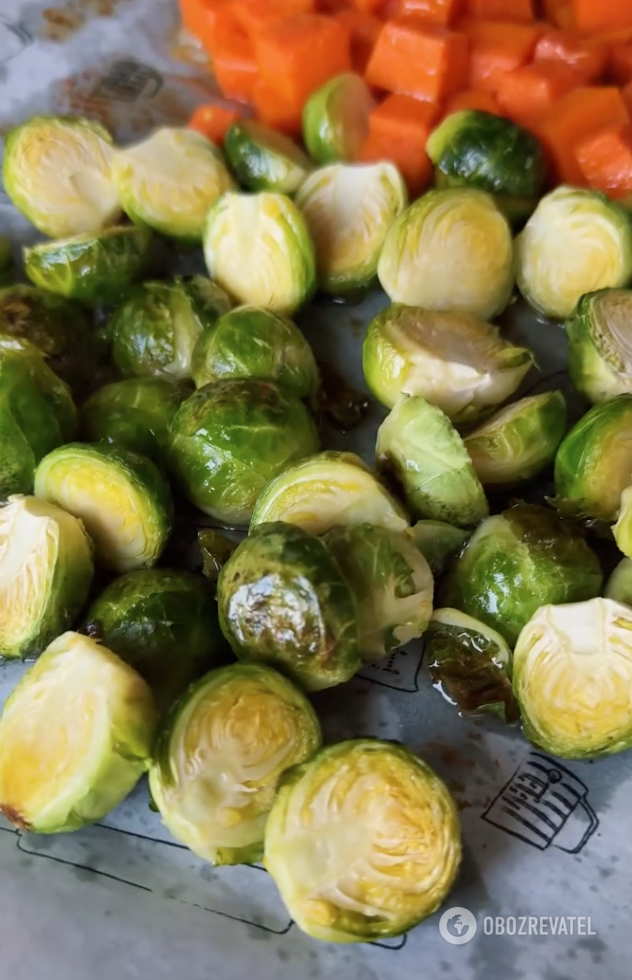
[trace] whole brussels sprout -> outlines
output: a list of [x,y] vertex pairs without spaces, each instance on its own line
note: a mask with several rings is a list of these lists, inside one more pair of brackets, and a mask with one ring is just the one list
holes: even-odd
[[4,236],[0,235],[0,287],[7,286],[13,282],[15,277],[15,270],[10,240]]
[[227,131],[223,146],[229,165],[242,186],[253,191],[274,191],[284,194],[292,194],[299,189],[311,169],[311,160],[291,138],[255,120],[243,119],[234,123]]
[[568,351],[568,372],[576,388],[592,403],[602,402],[620,394],[632,392],[632,289],[603,289],[582,296],[572,316],[565,324],[569,344]]
[[303,139],[311,158],[319,164],[326,164],[338,162],[353,163],[358,159],[361,147],[369,133],[369,116],[376,103],[362,76],[351,72],[335,76],[310,96],[303,109]]
[[623,558],[614,569],[608,579],[604,588],[604,597],[611,599],[619,603],[623,603],[632,606],[632,559],[628,558]]

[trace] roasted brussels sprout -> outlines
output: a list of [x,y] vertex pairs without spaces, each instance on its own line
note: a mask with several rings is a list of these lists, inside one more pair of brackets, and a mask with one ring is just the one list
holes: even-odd
[[226,134],[223,146],[229,164],[241,186],[253,191],[274,191],[284,194],[293,194],[298,190],[311,170],[310,159],[291,138],[251,119],[243,119],[233,124]]
[[485,320],[492,318],[501,312],[509,302],[514,285],[514,254],[511,230],[507,221],[490,196],[482,191],[466,188],[430,191],[417,200],[395,221],[387,235],[378,265],[378,278],[391,301],[431,309],[467,313]]
[[621,496],[618,518],[612,529],[613,535],[619,549],[626,557],[632,558],[632,486],[626,488],[623,492]]
[[265,663],[281,670],[307,691],[321,690],[342,683],[355,674],[361,665],[358,637],[358,611],[353,592],[323,540],[297,526],[279,522],[258,526],[238,546],[220,572],[218,583],[218,597],[220,625],[236,656],[242,661]]
[[609,599],[632,606],[632,560],[628,558],[623,558],[618,564],[612,572],[607,581],[604,590],[604,596]]
[[318,450],[318,432],[309,411],[298,398],[274,384],[250,379],[234,379],[203,386],[184,402],[174,417],[171,427],[169,456],[172,473],[185,496],[201,510],[227,525],[243,525],[249,522],[255,505],[266,484],[293,463]]
[[112,138],[105,128],[97,122],[70,117],[37,116],[9,132],[5,137],[3,171],[4,188],[15,206],[41,232],[51,238],[62,238],[78,234],[93,234],[116,222],[122,212],[110,169],[113,155]]
[[568,372],[576,388],[592,403],[602,402],[620,394],[632,392],[632,290],[616,289],[604,289],[582,296],[573,315],[565,324],[568,338]]
[[9,239],[0,235],[0,288],[13,283],[15,276],[15,269],[11,246]]
[[23,676],[6,701],[0,720],[0,813],[19,828],[40,834],[72,831],[99,820],[125,798],[148,767],[154,739],[157,718],[151,692],[139,675],[103,646],[78,633],[66,632],[55,640]]
[[35,472],[35,496],[58,505],[82,520],[95,545],[97,563],[118,572],[153,566],[162,552],[170,531],[171,503],[168,485],[156,467],[149,459],[123,448],[105,445],[71,443],[53,451],[43,458]]
[[521,632],[514,652],[513,671],[514,692],[520,704],[524,732],[531,741],[551,755],[577,759],[618,752],[632,747],[632,610],[627,606],[602,597],[590,601],[565,605],[546,605],[539,608]]
[[517,280],[521,293],[535,309],[547,316],[562,319],[570,317],[582,295],[604,288],[625,286],[632,278],[632,222],[624,210],[603,195],[590,190],[561,186],[542,198],[516,242]]
[[530,351],[501,338],[496,327],[477,318],[464,314],[421,309],[417,307],[393,304],[375,317],[369,325],[363,346],[363,369],[366,382],[375,397],[391,409],[402,394],[418,395],[440,408],[455,422],[469,422],[505,400],[515,391],[534,362]]
[[201,528],[197,533],[198,544],[202,560],[202,573],[209,582],[216,583],[221,569],[236,548],[239,542],[225,533],[215,528]]
[[441,521],[429,520],[420,520],[411,528],[410,533],[416,546],[424,556],[433,574],[438,575],[444,570],[450,559],[459,552],[470,536],[470,532]]
[[461,856],[460,826],[456,806],[446,786],[425,762],[397,743],[365,738],[346,741],[322,749],[312,760],[291,770],[282,782],[268,819],[265,836],[265,865],[277,885],[287,909],[299,927],[312,937],[330,942],[368,942],[402,934],[435,911],[445,899],[456,876]]
[[375,104],[369,88],[359,74],[345,73],[329,80],[308,99],[303,110],[303,139],[311,158],[321,165],[338,162],[353,163],[358,159],[360,149],[369,133],[369,116]]
[[311,298],[315,288],[316,271],[314,246],[302,214],[288,196],[270,192],[256,194],[226,193],[209,213],[204,236],[204,256],[210,275],[239,303],[266,307],[276,312],[290,314]]
[[379,258],[388,230],[407,205],[407,192],[403,179],[395,166],[387,162],[372,164],[332,164],[315,171],[305,180],[296,196],[296,203],[304,216],[315,244],[318,285],[325,293],[342,294],[367,287],[375,280]]

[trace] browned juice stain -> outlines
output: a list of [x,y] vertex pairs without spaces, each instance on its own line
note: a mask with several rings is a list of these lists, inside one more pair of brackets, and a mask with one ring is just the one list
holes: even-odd
[[44,39],[61,42],[65,41],[79,30],[89,21],[98,17],[109,17],[114,15],[117,8],[129,0],[70,0],[65,4],[45,8],[42,12],[42,25],[38,35]]

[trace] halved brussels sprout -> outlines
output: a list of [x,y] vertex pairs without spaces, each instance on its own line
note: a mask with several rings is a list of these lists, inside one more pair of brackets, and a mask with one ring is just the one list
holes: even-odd
[[171,505],[169,487],[157,468],[149,459],[125,449],[101,444],[96,445],[71,443],[53,451],[43,458],[35,472],[35,495],[57,505],[82,520],[95,545],[97,563],[118,572],[154,565],[160,556],[170,533]]
[[209,213],[204,234],[204,256],[210,275],[239,303],[266,307],[276,312],[290,314],[310,299],[315,289],[316,271],[314,246],[302,214],[287,196],[269,191],[256,194],[226,193]]
[[632,486],[626,488],[621,495],[620,506],[618,518],[612,529],[613,535],[619,549],[626,557],[632,558]]
[[241,186],[253,191],[274,191],[284,194],[292,194],[298,190],[312,168],[310,159],[291,138],[251,119],[243,119],[233,124],[226,134],[223,146],[229,164]]
[[204,330],[194,348],[192,358],[192,374],[197,388],[211,382],[235,378],[253,378],[275,382],[298,397],[314,399],[319,385],[319,371],[311,348],[301,331],[286,317],[263,308],[245,305],[225,313],[215,324]]
[[468,313],[486,320],[498,315],[508,304],[514,286],[514,254],[511,230],[507,221],[490,196],[482,191],[466,188],[430,191],[416,201],[395,221],[387,235],[378,265],[378,278],[391,301],[429,309]]
[[135,223],[146,226],[164,235],[194,243],[201,242],[208,211],[223,194],[235,187],[232,178],[212,143],[196,131],[183,127],[162,127],[136,145],[117,150],[112,156],[111,165],[112,178],[123,209]]
[[70,627],[87,599],[93,575],[93,548],[81,522],[59,508],[29,496],[12,496],[6,505],[0,508],[0,655],[10,658],[34,656],[40,653],[49,642]]
[[161,569],[143,569],[130,572],[112,581],[90,606],[86,616],[85,633],[102,643],[135,669],[149,683],[159,707],[167,708],[189,684],[211,668],[225,662],[226,646],[219,627],[216,602],[207,582],[201,577],[190,572]]
[[566,403],[562,392],[554,391],[524,398],[502,409],[476,429],[464,437],[464,444],[483,487],[510,487],[529,481],[554,460],[556,451],[565,433],[567,420]]
[[418,395],[440,408],[455,422],[468,422],[509,398],[533,364],[533,355],[525,348],[516,346],[501,337],[496,327],[477,318],[466,314],[422,309],[418,307],[393,304],[375,317],[369,325],[363,346],[363,369],[366,382],[375,397],[391,409],[402,394]]
[[329,80],[308,99],[303,110],[303,139],[310,155],[318,164],[325,164],[338,162],[351,163],[356,162],[361,147],[368,135],[369,127],[369,116],[375,104],[370,90],[360,75],[352,73],[344,73]]
[[632,290],[616,289],[604,289],[582,296],[573,315],[565,324],[569,343],[568,352],[568,372],[576,388],[592,403],[602,402],[620,394],[632,392]]
[[517,283],[525,299],[537,310],[547,316],[562,319],[571,316],[582,295],[604,288],[625,286],[632,278],[632,223],[628,214],[613,201],[595,191],[562,186],[543,197],[516,241]]
[[6,286],[13,282],[15,277],[15,269],[10,240],[0,235],[0,287]]
[[277,522],[256,527],[238,546],[221,570],[218,582],[219,623],[235,655],[242,661],[264,663],[277,668],[290,677],[306,691],[315,691],[334,686],[350,679],[361,666],[358,637],[358,611],[354,594],[324,541],[296,526]]
[[424,556],[434,576],[441,573],[449,562],[461,549],[470,536],[470,532],[441,521],[429,520],[420,520],[409,531],[415,545]]
[[466,527],[477,523],[489,514],[485,494],[461,438],[447,416],[438,408],[418,396],[402,396],[379,428],[376,445],[376,458],[378,470],[392,476],[401,484],[409,511],[416,517],[427,518]]
[[575,526],[546,507],[521,503],[483,521],[449,570],[442,594],[442,602],[480,620],[500,633],[510,645],[514,645],[521,630],[540,606],[587,600],[600,594],[603,578],[598,559]]
[[213,325],[219,317],[230,309],[230,302],[223,290],[206,277],[196,275],[188,278],[176,277],[170,282],[145,282],[135,287],[114,311],[109,326],[112,339],[112,357],[116,366],[124,375],[149,376],[176,379],[191,378],[191,360],[194,347],[203,330]]
[[361,165],[332,164],[315,171],[305,180],[296,196],[296,203],[304,216],[315,244],[318,284],[322,291],[336,295],[363,288],[372,283],[375,278],[379,257],[387,234],[395,219],[402,213],[407,203],[406,187],[397,168],[390,162]]
[[365,738],[345,741],[322,749],[311,761],[293,769],[282,781],[266,825],[264,864],[276,883],[290,915],[301,929],[314,938],[332,942],[369,942],[402,934],[437,910],[447,895],[458,872],[461,855],[460,825],[455,803],[445,784],[426,763],[400,744]]
[[514,653],[513,680],[514,692],[520,704],[524,732],[531,741],[551,755],[578,759],[619,752],[632,747],[632,610],[626,605],[602,598],[595,598],[590,601],[565,605],[546,605],[537,610],[520,635]]
[[609,599],[632,606],[632,559],[627,558],[623,558],[612,572],[605,585],[604,592],[604,596]]
[[430,567],[411,536],[404,532],[396,532],[367,524],[335,526],[325,534],[324,540],[355,595],[358,611],[359,646],[362,659],[369,662],[375,662],[394,650],[418,638],[424,633],[432,612],[434,582]]
[[315,452],[319,443],[316,426],[308,410],[298,398],[274,384],[252,379],[234,379],[203,386],[182,404],[171,425],[169,458],[172,472],[184,495],[199,509],[228,525],[248,524],[256,503],[266,484],[280,474],[291,464]]
[[402,507],[389,493],[358,455],[346,452],[326,451],[303,461],[287,469],[268,485],[260,496],[252,516],[251,528],[263,523],[281,521],[299,526],[313,534],[322,534],[334,526],[366,523],[396,531],[404,531],[409,525],[409,519]]
[[29,279],[38,286],[64,297],[76,300],[87,306],[109,305],[117,301],[125,290],[149,268],[152,239],[150,231],[132,225],[109,228],[97,234],[90,233],[50,242],[41,243],[24,250],[25,272]]
[[34,665],[23,676],[6,701],[0,720],[0,814],[21,829],[40,834],[74,831],[103,818],[126,797],[148,767],[156,729],[157,717],[151,691],[139,675],[109,650],[80,633],[66,632],[51,643]]
[[177,703],[159,739],[149,777],[151,794],[169,831],[196,854],[216,865],[252,864],[262,859],[265,824],[284,770],[311,758],[323,742],[319,722],[307,698],[288,680],[269,666],[236,664],[209,672]]
[[510,220],[518,220],[531,214],[542,189],[545,173],[544,156],[539,142],[528,130],[507,119],[480,110],[462,110],[447,116],[431,134],[426,145],[427,152],[435,167],[436,186],[441,187],[475,187],[494,195],[497,204]]

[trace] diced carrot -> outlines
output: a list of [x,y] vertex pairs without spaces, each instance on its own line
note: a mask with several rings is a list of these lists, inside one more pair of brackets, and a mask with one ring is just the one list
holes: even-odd
[[[543,4],[544,16],[551,24],[558,28],[566,30],[571,28],[573,21],[573,15],[570,0],[544,0]],[[601,3],[601,0],[596,1]]]
[[200,40],[207,47],[213,36],[216,18],[219,11],[225,4],[226,0],[180,0],[180,8],[183,25],[189,32]]
[[363,75],[382,27],[381,23],[376,17],[353,8],[348,8],[338,12],[335,17],[348,31],[350,38],[352,66],[356,72]]
[[410,17],[385,23],[380,33],[367,69],[366,77],[369,84],[391,92],[409,94],[421,99],[438,102],[464,87],[468,68],[468,40],[464,33],[449,31],[429,25],[417,18]]
[[305,101],[312,93],[333,76],[351,70],[350,43],[349,33],[337,19],[320,15],[305,14],[289,18],[262,30],[254,40],[256,60],[262,84],[283,93],[289,103],[294,105],[301,100]]
[[608,58],[608,50],[605,45],[597,44],[590,44],[575,33],[570,31],[556,30],[548,33],[541,37],[536,46],[534,58],[536,62],[545,61],[551,61],[564,64],[573,69],[578,77],[578,84],[584,84],[600,80],[605,71]]
[[193,113],[188,123],[188,128],[195,130],[205,136],[217,145],[221,145],[228,130],[232,124],[241,118],[241,114],[236,110],[215,104],[200,105]]
[[626,86],[621,89],[621,95],[631,117],[632,119],[632,81]]
[[448,115],[455,112],[463,110],[475,110],[482,111],[497,115],[504,115],[503,111],[500,106],[494,95],[488,92],[477,90],[464,90],[450,98],[446,105],[444,115]]
[[255,110],[258,118],[272,128],[291,136],[300,136],[302,129],[302,114],[304,99],[300,99],[293,101],[285,94],[259,80],[254,86],[253,99]]
[[350,4],[358,10],[365,13],[375,13],[382,4],[383,0],[349,0]]
[[603,191],[613,196],[619,196],[632,192],[632,131],[629,125],[604,128],[578,143],[575,150],[577,162],[586,181],[591,188]]
[[320,13],[333,15],[345,9],[349,9],[350,0],[316,0],[315,5],[315,12]]
[[382,0],[382,2],[375,12],[379,19],[384,22],[398,18],[400,9],[401,0]]
[[394,94],[389,96],[370,113],[369,120],[369,135],[374,135],[386,140],[390,138],[419,142],[424,148],[429,135],[439,115],[439,106],[435,103],[425,102],[408,95]]
[[432,164],[423,146],[410,144],[407,140],[392,140],[373,135],[369,135],[359,152],[358,162],[368,163],[372,162],[389,161],[395,164],[398,168],[407,185],[411,197],[415,197],[431,183],[433,178],[433,169]]
[[607,31],[615,31],[623,28],[632,27],[632,0],[570,0],[573,26],[582,34],[589,35]]
[[611,47],[609,59],[609,76],[618,84],[623,86],[632,81],[632,44],[627,44],[616,44]]
[[410,14],[418,16],[430,24],[441,27],[451,27],[462,13],[464,0],[399,0],[398,16],[402,17]]
[[495,92],[498,84],[499,77],[524,65],[530,61],[543,30],[543,25],[526,25],[495,21],[472,21],[468,31],[471,44],[469,87]]
[[210,48],[213,70],[220,89],[224,97],[243,101],[251,101],[257,76],[257,67],[252,42],[236,21],[230,8],[226,7],[216,19],[214,35]]
[[306,13],[312,13],[314,9],[314,0],[238,0],[232,4],[236,19],[248,35],[252,38],[268,25],[280,21],[297,14]]
[[559,99],[577,86],[577,77],[571,68],[555,62],[541,62],[527,65],[505,74],[500,80],[496,95],[499,104],[514,122],[526,124],[539,117]]
[[465,0],[464,16],[481,20],[500,20],[517,23],[530,24],[534,19],[533,0]]

